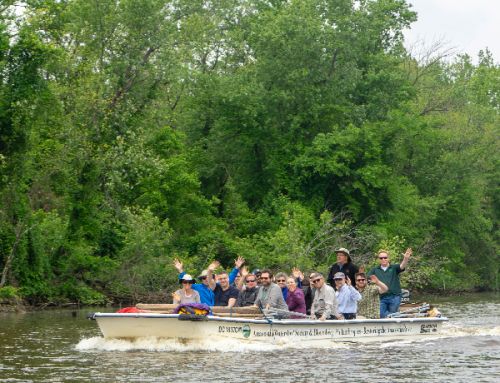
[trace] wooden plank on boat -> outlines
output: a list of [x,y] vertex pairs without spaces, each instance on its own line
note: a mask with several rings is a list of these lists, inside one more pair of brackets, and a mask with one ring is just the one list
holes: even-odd
[[259,308],[251,306],[243,307],[234,307],[230,308],[223,306],[215,306],[211,307],[213,313],[226,313],[251,314],[255,315],[257,314],[261,314]]
[[[234,307],[230,308],[223,306],[214,306],[210,308],[214,314],[224,313],[231,314],[250,314],[254,316],[261,314],[259,308],[251,306],[243,307]],[[179,305],[171,304],[148,304],[138,303],[136,306],[138,309],[153,312],[159,312],[170,313]]]
[[138,303],[137,305],[136,303],[136,308],[143,310],[154,311],[167,311],[175,309],[178,305],[174,304],[148,304]]
[[224,317],[244,318],[251,318],[260,319],[264,317],[262,315],[250,314],[249,314],[229,313],[214,313],[215,316]]

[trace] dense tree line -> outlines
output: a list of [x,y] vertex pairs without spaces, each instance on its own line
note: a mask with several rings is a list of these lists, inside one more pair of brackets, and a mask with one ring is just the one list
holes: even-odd
[[351,247],[356,264],[370,265],[377,248],[389,248],[395,255],[408,245],[417,253],[405,282],[412,287],[442,289],[499,288],[499,155],[500,69],[487,50],[480,52],[476,63],[465,55],[446,61],[438,50],[420,56],[404,49],[402,33],[417,17],[404,0],[53,0],[5,1],[0,2],[0,265],[2,291],[14,291],[32,303],[74,301],[99,304],[107,300],[153,300],[177,282],[171,260],[179,256],[194,273],[214,258],[229,266],[238,254],[246,258],[249,265],[288,270],[293,266],[324,271],[333,260],[332,249],[339,246]]

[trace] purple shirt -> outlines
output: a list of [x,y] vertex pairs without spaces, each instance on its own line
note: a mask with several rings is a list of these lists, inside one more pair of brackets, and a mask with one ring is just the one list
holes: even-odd
[[[287,296],[286,301],[289,311],[292,311],[304,314],[306,314],[306,307],[304,294],[301,288],[295,288],[297,289],[293,292],[289,290]],[[293,316],[290,318],[294,318]]]

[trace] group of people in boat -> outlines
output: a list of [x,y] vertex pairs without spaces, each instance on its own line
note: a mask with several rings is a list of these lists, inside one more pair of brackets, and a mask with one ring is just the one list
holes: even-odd
[[322,320],[330,319],[385,318],[390,314],[398,312],[401,301],[401,287],[399,274],[405,270],[413,250],[408,247],[400,264],[391,264],[389,250],[380,250],[377,254],[379,265],[366,273],[351,262],[349,249],[343,248],[335,250],[337,262],[331,266],[327,279],[321,272],[311,272],[307,276],[294,266],[289,275],[281,271],[273,275],[272,271],[268,269],[250,271],[244,264],[244,258],[239,257],[235,260],[234,267],[229,274],[225,271],[215,273],[221,264],[214,260],[196,279],[183,271],[183,264],[179,259],[175,259],[173,264],[179,273],[179,280],[183,287],[172,294],[174,304],[202,303],[211,306],[241,307],[254,306],[273,311],[279,316],[290,318],[308,318]]

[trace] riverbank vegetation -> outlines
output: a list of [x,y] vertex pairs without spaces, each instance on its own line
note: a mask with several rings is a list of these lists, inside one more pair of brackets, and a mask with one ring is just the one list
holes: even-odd
[[0,9],[0,291],[25,298],[31,304],[72,301],[85,304],[161,299],[177,282],[171,259],[181,257],[189,272],[196,273],[215,258],[229,268],[238,254],[252,267],[267,267],[289,271],[293,266],[324,271],[334,262],[333,248],[340,246],[351,248],[355,264],[370,266],[379,247],[391,249],[394,262],[408,245],[415,250],[405,282],[409,288],[439,290],[499,289],[499,147],[500,67],[486,49],[475,58],[464,55],[452,58],[440,45],[405,50],[402,31],[417,19],[404,0],[290,0],[125,0],[1,1]]

